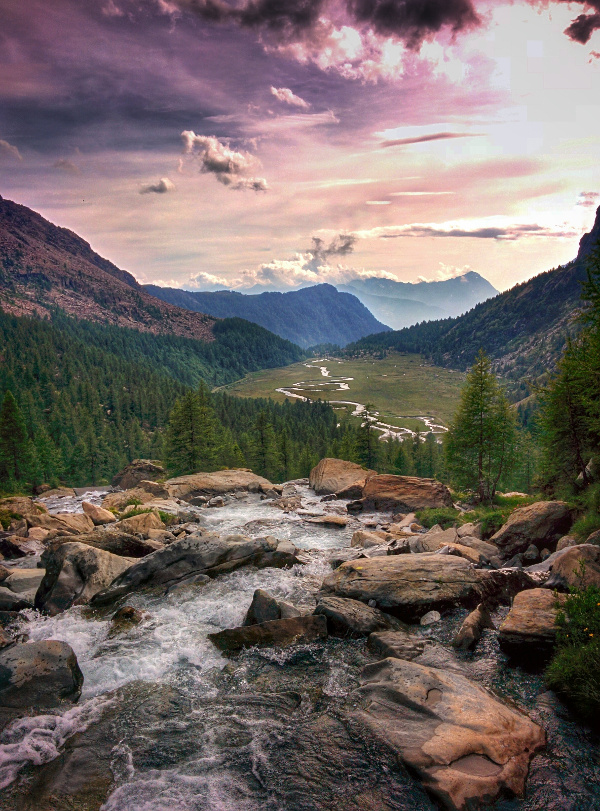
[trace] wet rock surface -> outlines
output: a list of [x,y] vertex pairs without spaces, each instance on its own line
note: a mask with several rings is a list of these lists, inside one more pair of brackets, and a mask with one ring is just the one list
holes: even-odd
[[404,626],[400,621],[394,617],[357,600],[342,598],[330,595],[320,596],[314,614],[324,616],[327,621],[327,629],[331,635],[343,637],[352,636],[367,636],[377,631],[390,630],[401,630]]
[[0,704],[3,709],[18,710],[16,709],[55,707],[63,701],[75,702],[79,699],[83,682],[83,677],[73,650],[67,643],[53,640],[39,642],[13,645],[0,653]]
[[[170,545],[134,563],[137,567],[187,538],[233,539],[233,545],[264,541],[265,530],[276,538],[268,544],[289,556],[283,569],[247,559],[214,557],[209,577],[182,558],[179,574],[175,554],[163,583],[133,588],[121,610],[75,606],[53,616],[10,611],[0,613],[9,648],[65,639],[75,652],[85,679],[81,701],[31,711],[44,713],[12,721],[0,735],[0,811],[155,811],[179,808],[192,811],[294,811],[349,808],[353,811],[435,811],[441,802],[424,771],[420,778],[393,741],[360,718],[363,671],[387,658],[465,680],[511,713],[525,710],[531,721],[547,730],[548,746],[532,759],[525,798],[508,797],[513,789],[504,770],[500,795],[470,804],[502,811],[600,811],[600,786],[597,779],[597,738],[545,690],[542,675],[516,665],[499,649],[497,629],[506,617],[511,597],[545,583],[556,556],[525,571],[476,568],[463,558],[410,548],[426,536],[409,516],[362,512],[346,528],[307,523],[306,517],[341,514],[345,500],[323,501],[299,481],[257,495],[242,489],[224,494],[220,509],[195,508],[173,501],[174,511],[192,510],[189,524],[176,523],[154,540]],[[208,637],[228,629],[247,633],[244,623],[251,612],[254,630],[290,619],[328,622],[324,615],[312,615],[323,597],[354,603],[320,587],[333,573],[329,561],[350,556],[363,556],[356,564],[435,556],[447,567],[466,566],[476,582],[472,598],[440,606],[421,606],[410,619],[416,624],[363,636],[349,635],[287,641],[284,633],[237,650],[226,658]],[[468,608],[484,600],[495,628],[484,626],[473,651],[451,647],[462,626],[469,626]],[[460,772],[451,789],[482,784],[472,770],[480,761],[451,759],[440,767],[447,774]],[[401,696],[385,709],[390,719],[411,708],[405,677],[399,687],[378,677],[387,697]],[[98,505],[105,494],[86,493],[84,497],[47,499],[51,511],[81,510],[81,498]],[[349,546],[358,528],[383,534],[382,544],[367,548]],[[410,710],[415,747],[437,709],[428,714]],[[472,526],[465,533],[455,532],[447,543],[474,549],[479,530]],[[11,571],[32,569],[38,559],[19,558],[5,564]],[[374,617],[390,615],[365,599],[356,607]],[[279,498],[300,498],[299,510],[291,502],[284,513],[271,505]],[[473,739],[473,729],[463,723],[468,733],[453,732],[451,744]],[[425,626],[417,623],[425,613],[439,610],[442,618]],[[408,544],[401,555],[392,554],[396,542]],[[461,795],[446,793],[456,808]],[[253,599],[259,591],[266,600],[263,606]],[[86,534],[93,537],[107,531],[98,529]],[[430,750],[438,753],[439,735]],[[151,495],[157,506],[163,496]],[[433,592],[442,585],[433,578]],[[470,703],[461,692],[461,706]]]

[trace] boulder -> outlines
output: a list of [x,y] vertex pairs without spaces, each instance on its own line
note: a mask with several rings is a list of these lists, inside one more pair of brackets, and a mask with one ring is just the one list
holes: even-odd
[[426,626],[437,623],[441,620],[441,616],[440,612],[436,611],[430,611],[420,618],[420,626]]
[[417,555],[404,555],[381,557],[345,562],[323,580],[323,591],[337,596],[368,602],[373,599],[379,608],[393,613],[410,621],[423,615],[430,610],[447,608],[456,605],[475,605],[479,600],[483,576],[488,572],[477,571],[463,558],[426,553]]
[[55,488],[44,491],[43,498],[56,498],[72,497],[76,496],[74,488],[64,487]]
[[410,544],[413,552],[418,553],[434,552],[445,545],[457,543],[458,539],[457,530],[453,527],[446,530],[442,530],[438,527],[434,527],[425,533],[416,535],[410,538]]
[[84,501],[82,504],[83,511],[92,521],[95,526],[98,526],[113,523],[117,521],[116,516],[108,510]]
[[261,589],[257,589],[254,593],[252,602],[246,615],[243,625],[247,626],[259,624],[275,620],[301,616],[301,612],[290,604],[284,601],[278,601],[267,592]]
[[170,497],[190,501],[198,497],[211,497],[239,491],[257,493],[264,493],[273,490],[273,485],[266,479],[257,475],[246,469],[234,469],[208,473],[198,473],[169,479],[166,484]]
[[118,512],[125,510],[128,505],[137,506],[142,506],[156,498],[153,494],[140,488],[133,488],[122,492],[109,493],[102,501],[102,508],[109,511],[114,510]]
[[596,530],[596,531],[590,534],[584,543],[589,544],[600,545],[600,530]]
[[[22,568],[12,569],[10,573],[1,584],[17,594],[26,595],[32,591],[36,591],[45,574],[44,569],[40,568],[29,569]],[[24,599],[28,599],[27,595]]]
[[149,480],[141,480],[136,486],[136,488],[151,495],[157,499],[169,499],[169,492],[168,488],[165,484]]
[[158,461],[152,460],[136,459],[129,464],[112,479],[113,486],[127,490],[136,487],[142,480],[153,480],[158,478],[162,478],[166,475],[166,471]]
[[481,525],[478,523],[467,523],[457,528],[457,534],[460,539],[466,536],[473,538],[481,539]]
[[352,636],[357,637],[366,636],[377,631],[400,630],[406,627],[399,620],[375,608],[369,606],[358,600],[337,597],[330,595],[323,595],[318,597],[318,604],[313,614],[326,617],[328,633],[333,636],[342,637]]
[[23,594],[18,594],[8,588],[4,584],[0,586],[0,611],[7,612],[14,612],[33,607],[33,604],[28,600],[24,598]]
[[0,652],[0,705],[13,709],[42,708],[55,707],[63,701],[75,702],[79,699],[83,682],[83,677],[73,650],[67,643],[54,640],[46,640],[37,642],[15,644]]
[[49,530],[45,529],[41,527],[32,527],[28,529],[27,536],[28,539],[42,543],[45,541],[50,533]]
[[492,621],[487,607],[483,604],[479,604],[475,610],[466,617],[454,638],[452,644],[455,648],[463,650],[469,650],[473,649],[481,637],[482,633],[484,629],[494,629],[495,627]]
[[284,647],[294,644],[305,644],[327,637],[327,623],[324,616],[306,615],[292,618],[275,620],[256,625],[246,626],[226,630],[208,635],[209,639],[222,651],[226,653],[235,652],[247,647],[273,645]]
[[[147,539],[142,539],[138,536],[112,528],[107,531],[99,531],[75,537],[77,542],[123,557],[138,559],[163,548],[164,544],[158,541]],[[55,548],[61,543],[68,543],[74,539],[70,536],[55,539],[52,543]]]
[[146,615],[141,611],[131,606],[123,606],[113,615],[107,636],[112,637],[122,633],[126,633],[141,622]]
[[502,703],[485,689],[457,672],[440,670],[404,660],[389,658],[364,668],[361,679],[361,687],[350,695],[358,706],[350,715],[395,751],[401,762],[420,779],[425,789],[446,808],[464,811],[488,804],[503,796],[523,796],[531,757],[545,745],[545,731],[519,711]]
[[428,644],[427,640],[405,631],[378,631],[370,634],[367,643],[368,648],[381,659],[392,657],[411,661],[422,654]]
[[309,485],[317,495],[335,494],[340,498],[356,499],[362,497],[362,490],[367,479],[370,475],[374,475],[374,471],[364,469],[360,465],[342,460],[331,458],[324,458],[311,470],[309,478]]
[[572,520],[570,508],[565,502],[539,502],[516,509],[510,516],[507,522],[490,538],[491,542],[497,546],[503,559],[507,560],[516,554],[525,551],[532,543],[540,550],[546,547],[552,551],[556,549],[557,541],[571,528]]
[[327,525],[325,526],[343,527],[347,526],[349,519],[348,517],[334,514],[328,514],[308,519],[308,523],[318,524]]
[[105,588],[119,575],[132,565],[133,559],[123,557],[77,542],[52,544],[42,555],[42,562],[46,569],[44,577],[35,596],[35,608],[53,615],[60,613],[73,605],[86,605],[96,593]]
[[565,599],[563,595],[556,595],[547,589],[535,588],[520,593],[515,596],[511,610],[500,627],[498,639],[501,648],[510,655],[524,661],[543,664],[550,656],[554,647],[556,635],[556,618],[558,610],[557,604]]
[[46,507],[35,502],[32,498],[24,496],[14,496],[0,499],[0,512],[11,514],[14,516],[24,516],[32,514],[34,515],[47,512]]
[[427,508],[451,507],[453,502],[449,489],[444,485],[433,479],[404,476],[398,476],[390,474],[381,474],[369,477],[363,487],[361,503],[364,511],[385,510],[409,512]]
[[253,539],[238,535],[222,537],[211,533],[199,534],[189,535],[138,561],[114,581],[111,586],[95,596],[93,605],[107,605],[124,595],[145,588],[160,586],[169,586],[195,575],[205,575],[213,577],[251,564],[259,568],[270,567],[282,568],[302,562],[297,549],[289,541],[281,541],[271,536]]
[[592,544],[584,543],[567,549],[555,560],[550,569],[550,576],[545,585],[546,588],[562,591],[567,591],[571,588],[586,588],[590,586],[600,586],[600,546]]
[[367,548],[381,545],[387,538],[387,533],[380,531],[357,530],[353,533],[351,541],[351,547],[356,548]]
[[19,559],[27,556],[40,555],[45,548],[43,544],[36,540],[6,533],[0,533],[0,554],[8,560]]
[[571,535],[566,535],[561,537],[557,543],[556,548],[557,552],[570,547],[577,545],[579,542],[575,536]]
[[115,525],[115,529],[125,533],[147,535],[150,530],[165,530],[165,525],[160,518],[157,512],[151,511],[120,520]]
[[76,535],[92,531],[94,528],[94,524],[91,518],[87,515],[83,513],[56,513],[54,514],[44,514],[35,516],[31,515],[27,515],[27,522],[29,527],[40,527],[50,531],[54,531],[58,534],[71,535]]

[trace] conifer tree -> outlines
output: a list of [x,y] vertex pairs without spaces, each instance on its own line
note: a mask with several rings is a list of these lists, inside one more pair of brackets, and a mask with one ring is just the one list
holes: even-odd
[[199,471],[213,471],[217,464],[217,453],[221,431],[221,427],[209,402],[206,390],[202,388],[197,392],[189,391],[176,401],[171,413],[166,435],[166,462],[170,470],[178,476]]
[[0,410],[0,468],[5,478],[17,482],[25,480],[32,472],[33,462],[33,449],[27,433],[26,423],[22,413],[11,391],[6,391]]
[[265,410],[261,410],[253,426],[252,444],[251,448],[252,468],[254,472],[271,480],[279,477],[281,462],[277,445],[275,432]]
[[485,352],[481,349],[462,390],[460,403],[445,437],[446,460],[452,483],[458,487],[473,490],[481,502],[492,502],[500,480],[509,474],[514,463],[516,438],[516,420],[507,400],[491,370],[491,363]]

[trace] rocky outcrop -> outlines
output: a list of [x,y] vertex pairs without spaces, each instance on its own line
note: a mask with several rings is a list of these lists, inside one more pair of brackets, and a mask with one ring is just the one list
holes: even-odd
[[445,808],[462,811],[487,804],[504,795],[523,796],[531,757],[545,745],[545,732],[520,712],[501,703],[483,688],[456,672],[440,670],[397,659],[389,658],[365,668],[361,677],[362,686],[350,696],[359,704],[352,716],[393,749],[399,758],[421,781],[423,785]]
[[16,593],[4,585],[0,586],[0,611],[5,612],[16,612],[28,608],[32,608],[33,606],[32,602],[24,598],[24,596]]
[[418,618],[430,610],[447,608],[456,604],[473,605],[478,602],[484,577],[488,573],[476,571],[464,558],[426,554],[380,557],[345,562],[323,581],[323,591],[337,596],[368,602],[374,600],[378,607],[408,620]]
[[434,479],[382,474],[369,477],[362,490],[362,497],[359,503],[353,502],[353,510],[360,508],[367,511],[376,510],[387,510],[408,512],[428,508],[452,507],[451,493],[447,487]]
[[328,633],[333,636],[342,637],[357,637],[366,636],[378,631],[398,631],[405,627],[398,619],[375,608],[369,606],[358,600],[343,598],[331,595],[323,595],[318,598],[318,604],[313,614],[326,617]]
[[19,559],[27,556],[38,555],[42,553],[44,549],[43,545],[40,541],[27,537],[22,537],[8,533],[0,533],[0,554],[8,560]]
[[94,528],[94,524],[91,518],[87,515],[83,513],[56,513],[51,515],[45,514],[36,516],[32,515],[27,516],[27,522],[29,527],[41,527],[57,534],[68,535],[77,535],[83,533],[92,531]]
[[208,473],[198,473],[170,479],[166,482],[170,498],[179,498],[193,503],[193,499],[201,497],[208,498],[219,495],[240,491],[255,493],[266,493],[273,490],[273,484],[266,479],[257,475],[246,469],[234,469]]
[[150,530],[165,530],[165,525],[160,518],[157,511],[151,511],[129,517],[121,520],[115,524],[115,529],[119,530],[125,533],[138,534],[147,537]]
[[44,569],[38,568],[32,569],[16,568],[11,570],[8,576],[2,581],[2,585],[20,596],[24,599],[33,604],[36,592],[45,574]]
[[220,632],[209,634],[208,638],[221,650],[226,653],[235,652],[247,647],[260,646],[273,646],[286,647],[293,644],[309,643],[327,637],[327,623],[325,617],[312,615],[306,615],[297,617],[270,621],[265,623],[224,630]]
[[83,677],[73,650],[67,643],[53,640],[13,645],[0,652],[0,704],[4,707],[13,709],[42,708],[55,707],[63,701],[75,702],[79,699],[83,683]]
[[309,478],[309,486],[319,495],[335,494],[340,498],[356,499],[362,497],[362,490],[368,477],[375,474],[375,471],[367,470],[355,463],[333,458],[324,458],[311,470]]
[[557,541],[571,528],[572,518],[568,504],[558,501],[556,502],[539,502],[516,509],[510,516],[507,522],[489,540],[498,547],[504,560],[508,560],[518,553],[523,552],[533,543],[540,550],[545,548],[555,552]]
[[92,521],[95,526],[99,526],[116,522],[117,520],[116,516],[108,510],[84,501],[82,504],[83,511]]
[[525,591],[516,595],[510,612],[500,627],[498,639],[501,648],[511,656],[532,663],[543,663],[549,658],[554,647],[556,636],[556,618],[558,610],[557,603],[564,600],[564,596],[558,596],[546,589],[538,588]]
[[53,544],[42,554],[42,561],[46,571],[35,597],[35,607],[39,610],[54,615],[74,605],[86,605],[96,593],[105,588],[119,575],[132,565],[134,561],[78,542],[68,542],[60,544]]
[[571,588],[586,588],[590,586],[600,586],[600,546],[586,543],[565,549],[563,554],[557,557],[550,570],[550,576],[545,585],[546,588],[562,591],[567,591]]
[[246,626],[254,625],[279,619],[285,619],[302,615],[300,611],[292,605],[284,601],[279,601],[267,592],[261,589],[257,589],[254,593],[252,602],[247,612],[243,625]]
[[481,637],[484,629],[494,629],[495,627],[491,619],[490,614],[487,608],[484,604],[479,604],[477,608],[466,617],[451,644],[456,648],[462,650],[469,650],[473,649]]
[[144,588],[172,585],[196,575],[216,576],[248,565],[282,568],[302,561],[296,548],[289,541],[281,541],[270,536],[256,539],[250,539],[240,535],[222,537],[209,533],[204,535],[197,533],[177,541],[137,562],[114,581],[108,588],[96,595],[93,601],[93,605],[107,605],[127,594]]
[[152,460],[136,459],[129,464],[113,478],[112,483],[114,487],[120,487],[124,490],[135,488],[142,480],[152,480],[162,478],[166,475],[166,471],[158,461]]
[[156,496],[144,489],[137,487],[121,492],[110,493],[102,500],[102,508],[110,511],[114,510],[118,512],[122,512],[129,505],[141,506],[154,500]]

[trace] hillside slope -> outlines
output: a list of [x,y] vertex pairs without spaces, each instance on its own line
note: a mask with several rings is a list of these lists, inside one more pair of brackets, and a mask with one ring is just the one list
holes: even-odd
[[461,315],[476,305],[496,295],[498,291],[478,273],[471,271],[460,276],[442,281],[424,281],[416,283],[401,282],[383,278],[355,279],[344,285],[338,285],[338,289],[354,294],[375,316],[395,329],[399,329],[413,325],[423,320],[431,320]]
[[541,274],[479,305],[460,317],[422,324],[390,333],[370,336],[348,347],[347,352],[357,354],[364,352],[379,352],[391,349],[406,352],[420,352],[433,360],[436,364],[464,369],[472,364],[481,347],[493,358],[496,372],[514,381],[525,377],[537,381],[553,368],[562,351],[567,333],[574,328],[573,321],[580,305],[581,284],[586,278],[586,259],[600,237],[600,211],[599,207],[593,229],[581,238],[578,256],[572,262]]
[[218,317],[240,317],[258,324],[280,336],[305,348],[318,344],[330,343],[342,346],[374,332],[390,329],[377,320],[354,295],[338,291],[330,284],[321,284],[299,290],[284,293],[267,292],[256,295],[246,295],[235,291],[197,292],[146,285],[147,292],[169,303],[196,311],[205,312]]
[[181,309],[154,298],[129,274],[94,252],[88,243],[69,230],[54,225],[29,208],[0,197],[0,308],[15,315],[36,315],[45,317],[50,309],[57,307],[80,319],[118,325],[156,334],[171,334],[208,341],[213,340],[214,317]]

